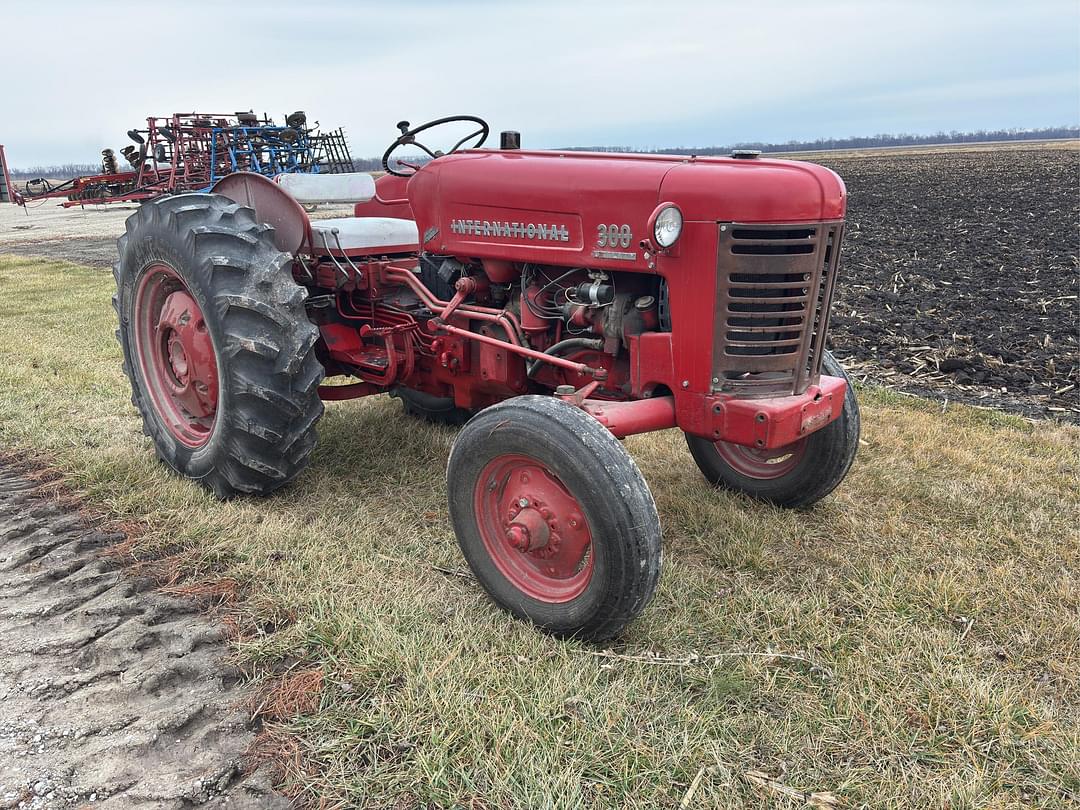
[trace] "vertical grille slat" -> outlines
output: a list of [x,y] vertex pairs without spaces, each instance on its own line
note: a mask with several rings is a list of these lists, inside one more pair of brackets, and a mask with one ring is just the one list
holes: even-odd
[[842,235],[842,222],[826,222],[801,225],[753,225],[733,223],[720,225],[713,365],[717,390],[743,397],[777,396],[803,393],[807,387],[818,379]]

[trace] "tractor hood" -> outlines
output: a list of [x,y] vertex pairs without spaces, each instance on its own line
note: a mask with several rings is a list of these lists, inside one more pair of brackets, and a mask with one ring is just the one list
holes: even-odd
[[[599,153],[468,150],[427,163],[408,183],[408,197],[417,221],[424,251],[470,257],[618,269],[649,268],[643,240],[651,239],[648,222],[659,203],[674,203],[681,208],[686,224],[728,222],[755,223],[806,222],[843,219],[846,197],[843,181],[829,169],[809,163],[764,159],[704,158]],[[619,234],[616,244],[602,234]]]

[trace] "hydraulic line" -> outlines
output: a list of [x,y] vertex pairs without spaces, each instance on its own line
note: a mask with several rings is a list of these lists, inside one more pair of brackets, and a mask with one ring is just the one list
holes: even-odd
[[[598,350],[602,348],[603,344],[603,340],[599,338],[569,338],[556,343],[544,350],[543,355],[557,355],[568,349],[576,348]],[[537,359],[530,362],[527,366],[527,376],[532,377],[539,369],[544,360]]]
[[[520,326],[510,312],[463,304],[456,309],[474,319],[498,324],[506,330],[511,344],[520,347],[524,346],[520,335]],[[415,276],[411,271],[388,267],[387,278],[403,282],[412,289],[430,310],[438,312],[443,310],[449,302],[438,299]]]

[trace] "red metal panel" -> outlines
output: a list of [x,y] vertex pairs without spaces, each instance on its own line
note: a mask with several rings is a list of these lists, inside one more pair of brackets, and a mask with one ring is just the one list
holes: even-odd
[[0,202],[15,202],[15,191],[11,182],[9,170],[5,153],[4,146],[0,143],[0,172],[2,172],[7,200],[0,199]]
[[816,164],[779,160],[698,159],[674,167],[664,178],[660,191],[661,199],[674,201],[680,206],[687,221],[779,223],[843,219],[846,205],[846,190],[842,180],[832,171]]
[[376,194],[374,199],[356,203],[354,207],[354,216],[360,217],[369,216],[414,219],[413,211],[408,202],[406,192],[410,178],[386,174],[375,179]]
[[820,429],[841,415],[847,384],[843,378],[823,376],[818,386],[810,386],[803,395],[762,399],[727,399],[722,403],[723,425],[719,436],[714,431],[712,437],[739,444],[766,449],[786,446]]
[[[437,236],[423,245],[428,251],[480,258],[504,258],[512,255],[517,261],[648,271],[648,264],[638,243],[645,235],[645,223],[658,202],[657,189],[671,162],[628,157],[616,162],[604,156],[553,153],[476,151],[447,156],[429,164],[409,183],[409,197],[422,234],[430,228],[438,228]],[[633,255],[632,259],[614,259],[596,255],[598,226],[630,225],[634,240],[619,252]],[[555,226],[556,236],[541,236],[539,228],[549,229]]]
[[[824,167],[791,161],[577,153],[503,151],[467,151],[435,160],[418,173],[408,187],[409,197],[421,229],[438,228],[438,237],[424,244],[426,250],[480,258],[503,258],[511,249],[518,260],[628,270],[651,270],[640,240],[651,238],[646,225],[658,202],[675,202],[688,222],[784,222],[843,218],[846,191],[840,178]],[[613,251],[597,250],[598,228],[628,225],[632,240]],[[566,227],[565,238],[542,238],[506,228],[515,224]]]

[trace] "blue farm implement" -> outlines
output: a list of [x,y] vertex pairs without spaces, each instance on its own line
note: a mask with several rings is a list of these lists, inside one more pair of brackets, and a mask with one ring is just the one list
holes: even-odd
[[265,116],[242,112],[230,114],[178,113],[165,117],[149,117],[145,129],[131,129],[127,134],[133,143],[120,150],[120,158],[111,148],[102,151],[102,173],[78,177],[56,186],[43,178],[28,181],[16,199],[23,202],[61,197],[63,206],[141,201],[176,193],[205,191],[224,176],[242,171],[270,177],[290,173],[336,173],[352,171],[352,162],[342,129],[320,133],[317,123],[310,127],[304,112],[293,112],[281,126]]

